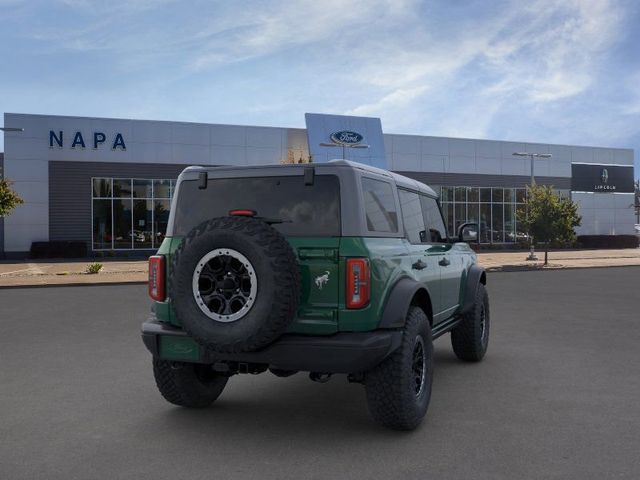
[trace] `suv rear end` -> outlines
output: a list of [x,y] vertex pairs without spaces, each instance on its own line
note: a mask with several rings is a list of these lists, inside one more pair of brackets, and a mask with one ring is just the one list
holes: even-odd
[[[189,167],[178,178],[166,237],[156,255],[150,259],[150,294],[154,300],[154,326],[146,332],[145,342],[158,357],[175,360],[210,362],[202,346],[181,331],[181,320],[174,310],[166,279],[171,275],[172,257],[184,238],[195,226],[211,218],[233,215],[244,215],[260,218],[284,236],[294,250],[300,275],[301,294],[296,314],[289,326],[284,340],[299,340],[299,336],[331,337],[339,343],[342,338],[361,343],[360,337],[339,337],[339,333],[370,332],[377,329],[385,295],[386,282],[371,283],[371,255],[381,248],[393,257],[404,252],[395,238],[366,238],[362,236],[363,212],[361,201],[359,171],[348,162],[333,162],[312,166],[220,167],[211,168]],[[388,352],[391,346],[390,336],[384,333],[374,339],[374,361]],[[379,264],[385,269],[390,258]],[[363,355],[359,352],[360,362],[368,361]],[[308,362],[306,370],[311,370],[314,362]],[[344,365],[339,369],[345,372],[351,367]],[[257,356],[248,351],[245,357]]]

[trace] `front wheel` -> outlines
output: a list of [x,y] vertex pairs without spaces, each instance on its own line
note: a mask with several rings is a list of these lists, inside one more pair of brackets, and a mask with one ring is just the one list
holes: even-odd
[[488,347],[490,326],[489,298],[486,288],[483,284],[478,284],[475,298],[473,306],[471,310],[463,316],[462,320],[451,332],[451,341],[454,352],[459,359],[471,362],[479,362],[484,356]]
[[192,408],[201,408],[210,406],[221,394],[229,378],[213,371],[209,365],[175,362],[153,359],[153,370],[156,383],[161,394],[168,402],[180,406]]
[[420,424],[427,411],[431,394],[433,367],[433,351],[431,330],[427,316],[421,308],[411,306],[408,313],[400,347],[381,363],[365,375],[365,385],[368,407],[373,418],[386,427],[398,430],[413,430]]

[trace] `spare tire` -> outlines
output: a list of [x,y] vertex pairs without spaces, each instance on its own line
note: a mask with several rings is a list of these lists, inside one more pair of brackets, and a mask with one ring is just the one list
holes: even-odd
[[227,353],[257,350],[276,340],[287,328],[295,316],[300,296],[300,275],[295,254],[288,242],[278,231],[259,219],[238,216],[215,218],[202,223],[190,231],[176,251],[173,256],[169,278],[169,295],[176,315],[184,330],[203,346],[213,351]]

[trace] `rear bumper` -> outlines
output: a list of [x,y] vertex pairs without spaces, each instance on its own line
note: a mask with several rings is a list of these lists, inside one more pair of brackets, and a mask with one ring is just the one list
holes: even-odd
[[[199,363],[213,363],[223,361],[257,364],[265,364],[276,369],[316,372],[339,373],[354,373],[367,371],[382,361],[400,345],[403,332],[395,330],[380,330],[369,332],[344,332],[324,337],[287,334],[260,351],[230,354],[210,353],[199,346],[182,330],[155,320],[151,320],[142,324],[142,339],[147,348],[154,357],[179,361],[189,361]],[[171,348],[175,344],[179,348]]]

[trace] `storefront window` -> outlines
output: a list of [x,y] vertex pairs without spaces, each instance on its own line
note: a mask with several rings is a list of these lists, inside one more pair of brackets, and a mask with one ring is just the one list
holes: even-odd
[[152,180],[147,180],[133,179],[133,196],[137,198],[152,198]]
[[168,221],[173,185],[173,180],[167,179],[154,180],[152,179],[92,178],[93,236],[93,250],[126,249],[150,249],[159,247],[164,238]]
[[112,180],[109,178],[92,178],[93,193],[93,197],[98,198],[109,198],[112,196],[111,183]]
[[[475,222],[479,224],[480,236],[480,243],[504,243],[529,242],[529,237],[523,230],[523,221],[526,214],[526,188],[479,187],[447,187],[443,186],[439,188],[441,194],[440,199],[446,226],[451,236],[455,236],[460,225],[466,222]],[[557,190],[560,195],[570,195],[569,191]]]
[[95,250],[112,248],[112,199],[93,199],[93,249]]

